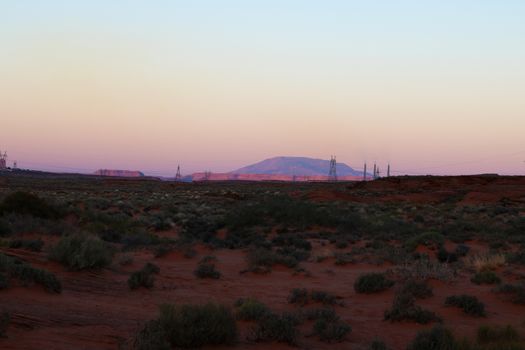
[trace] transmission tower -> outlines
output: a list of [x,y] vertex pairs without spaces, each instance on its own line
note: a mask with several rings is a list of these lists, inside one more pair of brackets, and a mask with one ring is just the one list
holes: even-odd
[[364,181],[368,180],[367,179],[367,173],[366,175],[367,169],[367,165],[365,161],[364,165],[363,180]]
[[211,176],[211,172],[212,171],[208,170],[204,172],[204,181],[209,181]]
[[336,166],[337,165],[336,158],[335,156],[331,156],[329,174],[329,180],[332,181],[337,181],[337,177]]
[[2,154],[0,150],[0,170],[8,168],[7,167],[7,161],[8,157],[6,152],[5,152]]
[[387,171],[387,177],[390,177],[390,164],[388,164]]
[[182,178],[181,176],[180,165],[178,165],[177,170],[175,177],[175,181],[180,182]]
[[13,164],[13,169],[18,169],[17,163],[16,159]]
[[373,176],[374,181],[376,178],[377,180],[377,167],[376,163],[374,163]]

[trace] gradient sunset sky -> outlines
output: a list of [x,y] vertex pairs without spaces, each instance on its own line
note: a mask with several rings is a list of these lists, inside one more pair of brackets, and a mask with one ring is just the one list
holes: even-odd
[[184,174],[207,169],[216,172],[232,170],[273,156],[305,156],[327,159],[334,153],[339,161],[359,169],[364,162],[392,163],[393,169],[401,173],[424,174],[462,174],[496,172],[503,174],[525,174],[525,1],[467,0],[416,1],[370,0],[189,0],[185,1],[79,0],[0,0],[0,147],[24,168],[88,172],[101,168],[140,170],[152,175],[173,175],[179,163]]

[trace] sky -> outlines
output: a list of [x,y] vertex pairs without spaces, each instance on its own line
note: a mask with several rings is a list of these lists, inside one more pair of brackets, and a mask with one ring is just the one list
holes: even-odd
[[100,168],[140,170],[150,175],[173,175],[179,163],[184,174],[207,170],[218,172],[229,171],[274,156],[302,156],[329,159],[331,155],[357,169],[375,161],[384,168],[390,163],[395,174],[467,174],[480,173],[525,174],[525,0],[461,0],[218,0],[99,0],[81,1],[0,0],[0,150],[7,150],[10,162],[17,159],[19,167],[59,171],[90,172]]

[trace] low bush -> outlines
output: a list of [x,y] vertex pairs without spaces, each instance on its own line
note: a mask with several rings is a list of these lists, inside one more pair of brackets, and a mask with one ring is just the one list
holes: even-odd
[[315,321],[313,328],[314,334],[318,336],[321,341],[332,343],[333,342],[339,342],[343,341],[346,336],[351,332],[351,327],[346,323],[340,320],[327,320],[322,318]]
[[11,234],[12,231],[10,226],[8,222],[5,220],[1,218],[0,219],[0,237],[2,236],[6,236],[10,234]]
[[33,283],[39,284],[45,287],[49,291],[55,293],[60,293],[62,289],[60,282],[53,273],[41,269],[35,268],[28,264],[18,259],[10,257],[4,254],[0,253],[0,274],[5,275],[5,281],[4,285],[7,287],[10,278],[17,278],[26,285]]
[[131,290],[136,289],[140,287],[144,287],[150,289],[154,286],[154,275],[159,273],[160,269],[158,266],[151,263],[148,263],[140,270],[132,273],[128,280],[128,285]]
[[517,285],[508,284],[506,284],[496,289],[497,292],[505,294],[509,294],[511,302],[521,305],[525,305],[525,285],[515,284]]
[[371,344],[369,345],[368,350],[388,350],[388,348],[384,342],[382,340],[376,339],[377,340],[373,340]]
[[333,308],[329,307],[325,307],[321,308],[317,308],[311,309],[313,308],[307,309],[302,311],[302,316],[306,318],[308,320],[314,320],[323,319],[329,321],[334,321],[339,320],[339,316],[338,316]]
[[194,272],[195,276],[199,278],[207,278],[218,279],[222,276],[220,272],[216,270],[216,268],[215,264],[216,258],[211,256],[207,256],[202,259],[199,263],[197,268]]
[[309,294],[306,288],[294,288],[288,297],[288,301],[290,304],[294,304],[305,305],[308,303],[309,299]]
[[408,294],[412,295],[415,299],[424,299],[433,296],[433,292],[431,287],[424,281],[417,280],[413,279],[409,279],[401,286],[400,293],[403,294]]
[[339,304],[336,296],[330,293],[323,291],[314,291],[308,292],[307,289],[301,288],[294,288],[288,297],[288,302],[292,304],[307,305],[310,301],[316,303],[321,303],[325,305],[332,305]]
[[299,332],[297,328],[299,321],[295,316],[285,313],[281,315],[270,313],[261,318],[258,322],[254,332],[254,339],[257,341],[274,341],[286,343],[290,345],[296,345]]
[[366,293],[366,294],[379,292],[387,289],[393,286],[395,282],[387,279],[385,274],[379,273],[370,273],[359,276],[354,284],[354,288],[357,293]]
[[470,251],[470,247],[464,244],[460,244],[456,246],[455,253],[458,257],[465,257],[468,253]]
[[476,273],[471,279],[471,282],[479,285],[484,284],[497,284],[501,283],[501,279],[497,276],[495,272],[488,270],[484,270],[486,271],[481,271]]
[[408,293],[399,293],[395,296],[392,308],[389,310],[385,311],[384,316],[385,320],[389,320],[393,322],[407,321],[411,321],[422,324],[428,324],[428,323],[441,320],[436,314],[430,311],[422,309],[421,307],[415,304],[414,296]]
[[248,321],[257,321],[269,314],[270,310],[267,306],[256,299],[250,298],[245,299],[241,299],[237,300],[235,304],[236,308],[236,313],[237,319]]
[[27,240],[18,239],[10,241],[9,246],[10,248],[19,249],[23,249],[30,250],[36,252],[40,252],[44,244],[44,243],[41,239],[33,240]]
[[258,248],[250,251],[247,257],[249,269],[251,271],[267,271],[277,264],[281,264],[291,268],[293,268],[297,266],[299,262],[296,258],[280,254],[269,249],[262,248]]
[[311,300],[314,302],[319,302],[325,305],[333,305],[338,303],[337,300],[337,296],[333,294],[323,291],[311,291],[310,296]]
[[444,243],[444,236],[436,232],[425,232],[406,241],[405,245],[406,249],[410,252],[414,251],[419,245],[423,245],[432,248],[437,248],[441,247]]
[[57,261],[73,270],[92,269],[98,269],[103,268],[111,264],[113,254],[113,250],[110,245],[95,236],[84,234],[75,234],[61,238],[57,244],[51,248],[49,256],[51,260]]
[[519,341],[520,338],[518,333],[512,326],[508,325],[506,326],[482,326],[478,328],[477,335],[477,339],[478,343],[483,344],[498,343],[500,344]]
[[0,312],[0,338],[6,338],[7,336],[7,329],[9,325],[10,321],[10,314],[6,312],[2,312],[1,314]]
[[60,217],[61,215],[60,211],[54,206],[37,196],[31,193],[18,191],[11,194],[4,198],[3,202],[0,205],[0,214],[8,213],[25,214],[47,219],[55,219]]
[[441,326],[436,326],[432,328],[433,329],[420,331],[412,342],[408,345],[407,350],[457,350],[457,344],[451,331]]
[[5,289],[7,289],[9,287],[9,283],[8,279],[5,274],[1,273],[0,274],[0,290]]
[[449,252],[443,247],[441,247],[438,251],[436,255],[437,258],[440,262],[445,263],[452,263],[457,261],[457,255],[454,253]]
[[230,310],[224,306],[212,303],[202,305],[177,305],[165,304],[160,307],[160,314],[158,319],[148,322],[135,339],[135,346],[141,350],[160,349],[169,349],[173,347],[182,348],[197,348],[207,345],[211,346],[222,345],[232,345],[236,342],[238,334],[236,322],[234,317]]
[[455,296],[451,296],[447,297],[445,301],[445,305],[449,306],[453,306],[461,308],[466,314],[479,317],[485,316],[485,307],[483,303],[479,301],[476,297],[467,295],[459,295]]
[[506,258],[504,254],[485,254],[481,255],[472,256],[467,259],[467,265],[476,270],[477,271],[494,270],[502,266],[506,263]]

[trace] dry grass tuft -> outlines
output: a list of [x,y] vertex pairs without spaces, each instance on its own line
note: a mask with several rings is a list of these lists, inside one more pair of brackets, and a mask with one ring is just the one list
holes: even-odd
[[506,258],[504,254],[499,253],[497,254],[481,254],[474,256],[469,257],[467,261],[467,266],[471,267],[477,271],[485,271],[494,270],[506,264]]

